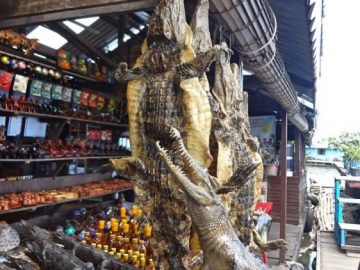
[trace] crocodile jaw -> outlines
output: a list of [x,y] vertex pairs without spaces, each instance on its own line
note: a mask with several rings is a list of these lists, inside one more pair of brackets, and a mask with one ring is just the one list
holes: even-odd
[[210,205],[216,203],[216,199],[212,196],[209,193],[206,189],[193,183],[186,174],[183,169],[173,163],[170,158],[167,151],[162,147],[160,145],[159,141],[157,141],[156,144],[157,149],[160,156],[169,171],[180,186],[180,187],[188,196],[201,205]]

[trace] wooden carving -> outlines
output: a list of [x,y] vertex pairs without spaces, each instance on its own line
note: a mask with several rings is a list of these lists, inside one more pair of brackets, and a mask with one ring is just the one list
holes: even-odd
[[32,54],[35,49],[39,46],[37,39],[29,39],[25,36],[27,35],[17,33],[10,29],[6,29],[8,30],[1,30],[0,33],[0,41],[1,43],[5,43],[11,46],[15,46],[24,50],[24,54],[28,56]]

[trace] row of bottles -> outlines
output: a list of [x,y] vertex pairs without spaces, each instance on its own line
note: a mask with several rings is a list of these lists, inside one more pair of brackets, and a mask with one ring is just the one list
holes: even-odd
[[140,269],[150,270],[155,269],[154,262],[154,253],[150,241],[152,233],[152,226],[148,223],[144,223],[143,211],[133,204],[129,214],[125,207],[119,207],[116,214],[114,210],[108,215],[98,215],[96,227],[95,224],[95,219],[88,219],[89,223],[84,222],[80,220],[79,221],[83,233],[79,234],[74,234],[75,237],[85,244],[91,245],[93,248],[97,248],[114,256],[121,262],[130,264]]

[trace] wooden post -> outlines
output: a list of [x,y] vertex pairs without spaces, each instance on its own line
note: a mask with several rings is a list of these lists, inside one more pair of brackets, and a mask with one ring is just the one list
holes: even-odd
[[301,140],[302,140],[300,131],[297,128],[295,131],[295,157],[294,155],[295,169],[294,176],[302,177],[302,154],[303,150],[300,148],[302,147]]
[[[280,156],[281,172],[280,170],[281,180],[281,198],[280,221],[280,238],[286,240],[286,232],[287,210],[287,174],[286,176],[287,168],[287,115],[286,111],[282,111],[281,133]],[[280,248],[279,255],[281,264],[285,263],[286,251]]]

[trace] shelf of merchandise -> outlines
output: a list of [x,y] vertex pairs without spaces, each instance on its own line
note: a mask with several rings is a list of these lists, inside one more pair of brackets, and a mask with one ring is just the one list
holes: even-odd
[[78,122],[82,122],[90,124],[95,124],[104,126],[123,127],[128,127],[128,124],[123,124],[107,122],[94,120],[78,118],[58,115],[44,114],[30,112],[14,111],[15,110],[0,109],[0,113],[5,113],[10,114],[16,116],[29,116],[41,118],[46,118],[63,120],[70,121]]
[[122,155],[108,155],[106,156],[88,156],[70,157],[52,158],[32,159],[0,159],[0,162],[23,162],[27,163],[38,162],[45,162],[58,161],[77,160],[88,160],[101,159],[120,158],[125,158],[130,156]]
[[34,211],[40,208],[57,205],[59,204],[63,204],[71,202],[80,202],[84,200],[93,198],[100,197],[126,191],[133,190],[133,188],[124,188],[126,189],[121,189],[104,193],[94,195],[90,196],[86,196],[77,198],[62,200],[57,201],[49,203],[33,205],[34,206],[28,206],[16,208],[4,211],[0,211],[0,215],[12,213],[17,212],[30,211]]
[[0,54],[3,54],[8,56],[11,57],[28,62],[30,62],[36,65],[40,65],[40,66],[61,71],[61,73],[79,78],[92,82],[108,83],[107,81],[99,80],[93,77],[90,77],[80,73],[68,70],[63,69],[56,65],[56,63],[52,64],[41,61],[41,59],[37,60],[27,57],[23,55],[18,51],[12,48],[3,45],[1,46],[0,47]]

